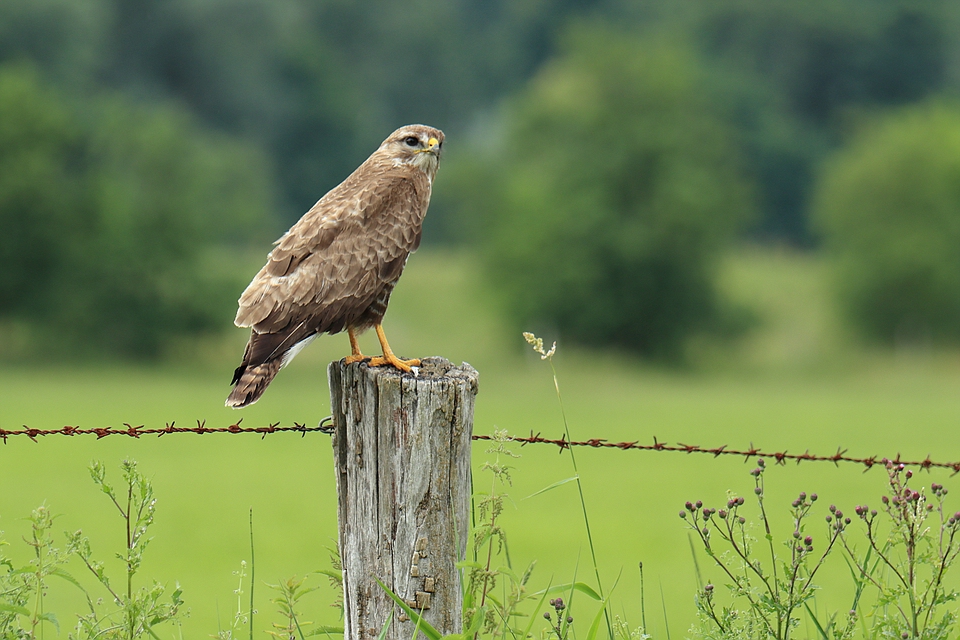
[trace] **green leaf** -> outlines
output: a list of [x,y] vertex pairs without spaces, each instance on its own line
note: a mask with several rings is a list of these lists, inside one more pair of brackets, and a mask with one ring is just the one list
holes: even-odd
[[48,613],[41,614],[38,618],[39,621],[44,621],[49,622],[55,626],[58,636],[60,632],[60,628],[59,623],[54,613],[50,612],[46,612]]
[[817,629],[820,635],[823,640],[829,640],[828,634],[823,628],[808,603],[804,602],[804,606],[810,618],[813,622]]
[[13,612],[23,616],[28,617],[31,615],[30,611],[23,607],[7,604],[0,602],[0,611],[7,612]]
[[391,624],[393,619],[394,612],[395,611],[391,609],[390,613],[381,630],[378,636],[378,640],[384,640]]
[[531,630],[547,596],[551,592],[551,588],[549,585],[548,588],[542,591],[542,594],[536,608],[530,618],[529,622],[522,635],[521,638],[526,638],[530,637]]
[[[311,630],[305,634],[307,637],[317,635],[344,635],[344,626],[320,626]],[[391,616],[392,618],[392,611]]]
[[568,591],[572,588],[583,593],[589,597],[597,601],[601,601],[602,599],[600,595],[587,584],[580,582],[574,582],[576,583],[552,586],[545,590],[537,592],[530,595],[535,596],[545,594]]
[[57,568],[50,572],[50,575],[56,576],[74,585],[84,593],[87,593],[83,586],[70,574],[61,568]]
[[379,579],[375,577],[377,583],[397,604],[408,616],[411,620],[416,622],[418,626],[430,640],[441,640],[442,636],[435,628],[426,621],[414,610]]
[[572,481],[579,480],[579,475],[575,475],[575,476],[562,480],[556,482],[522,499],[525,500],[531,498],[549,491]]
[[589,629],[586,640],[595,640],[602,620],[604,619],[609,596],[608,598],[603,600],[602,604],[593,621]]

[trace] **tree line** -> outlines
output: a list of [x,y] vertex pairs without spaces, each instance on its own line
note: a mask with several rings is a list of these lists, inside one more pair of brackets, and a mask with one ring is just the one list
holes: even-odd
[[489,275],[502,284],[506,307],[518,322],[542,322],[581,342],[616,345],[651,356],[675,357],[690,332],[718,329],[728,314],[714,287],[716,259],[732,243],[748,238],[826,250],[835,258],[838,290],[851,319],[872,337],[887,341],[910,334],[956,340],[960,325],[957,211],[953,151],[960,11],[946,1],[743,0],[687,5],[606,0],[423,0],[414,4],[383,0],[8,0],[0,5],[0,321],[34,349],[156,357],[174,338],[227,326],[243,278],[224,266],[223,252],[266,243],[348,173],[398,124],[426,121],[447,131],[450,146],[425,233],[428,243],[479,244]]

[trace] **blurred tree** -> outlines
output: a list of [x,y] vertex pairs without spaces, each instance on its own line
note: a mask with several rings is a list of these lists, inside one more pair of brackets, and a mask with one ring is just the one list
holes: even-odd
[[75,208],[81,194],[81,182],[78,161],[82,151],[81,133],[77,124],[55,94],[41,85],[35,72],[24,64],[5,68],[0,75],[0,230],[0,315],[40,314],[53,281],[64,268],[64,256],[76,227]]
[[0,240],[0,316],[32,325],[40,341],[52,350],[150,357],[158,355],[171,338],[226,326],[244,277],[229,275],[206,259],[215,247],[247,238],[261,230],[270,207],[269,169],[262,156],[248,145],[200,131],[190,117],[173,107],[138,107],[119,97],[99,97],[95,120],[87,122],[65,107],[62,97],[42,85],[36,74],[24,68],[0,68],[0,218],[5,232]]
[[920,340],[960,340],[960,109],[953,105],[936,102],[903,109],[870,121],[824,165],[817,191],[814,209],[815,221],[836,264],[836,279],[842,305],[857,328],[866,336],[888,342]]
[[747,161],[758,179],[762,213],[756,233],[803,245],[813,242],[807,219],[808,203],[816,167],[840,141],[845,119],[852,109],[917,101],[945,89],[947,61],[952,54],[947,46],[949,29],[956,30],[956,23],[944,19],[946,3],[941,0],[919,3],[909,0],[893,0],[881,3],[864,3],[857,0],[812,0],[800,3],[783,0],[731,0],[720,3],[704,3],[669,22],[694,35],[714,82],[712,90],[724,98],[744,138]]
[[473,187],[473,194],[487,193],[479,205],[491,216],[488,267],[520,322],[554,326],[566,337],[585,343],[614,345],[650,355],[676,356],[689,333],[709,326],[717,309],[712,272],[717,254],[750,216],[750,189],[740,172],[733,132],[716,116],[702,88],[693,54],[686,48],[663,41],[644,41],[596,27],[582,27],[573,30],[561,56],[548,64],[510,106],[506,133],[490,143],[489,166],[479,173],[494,179],[483,187]]

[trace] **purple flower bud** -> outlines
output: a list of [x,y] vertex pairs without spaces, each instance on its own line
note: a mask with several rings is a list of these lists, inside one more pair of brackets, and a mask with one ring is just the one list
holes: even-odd
[[685,504],[685,507],[687,510],[692,512],[694,510],[693,505],[691,502],[687,501]]
[[807,497],[805,492],[801,492],[799,495],[800,500],[802,501],[806,499],[806,497]]
[[709,535],[709,531],[707,527],[702,528],[702,532],[705,536],[708,535]]
[[847,516],[844,520],[844,524],[848,525],[851,523],[851,519],[848,517]]
[[876,517],[878,512],[874,509],[875,510],[871,510],[870,514],[872,517]]
[[889,503],[889,499],[885,494],[881,499],[884,505]]
[[759,496],[762,492],[762,490],[760,487],[756,487],[754,490],[755,494]]
[[905,475],[907,479],[908,479],[912,478],[913,474],[911,470],[907,470]]
[[714,589],[714,585],[707,583],[709,584],[705,585],[704,589],[706,592],[710,592]]
[[812,536],[807,535],[804,539],[804,544],[808,546],[812,544],[813,540]]
[[797,530],[796,529],[793,533],[793,537],[796,539],[799,539],[800,535],[801,535],[799,531]]
[[817,501],[818,497],[819,496],[815,493],[812,493],[810,497],[811,501],[813,502]]
[[737,498],[737,504],[739,505],[743,505],[745,501],[743,497],[742,496]]
[[572,616],[568,616],[566,619],[566,621],[568,624],[572,624],[573,622],[573,618]]
[[745,518],[741,516],[738,519],[738,520],[740,524],[744,524],[745,522]]
[[551,619],[550,613],[545,611],[543,615],[544,619],[549,620]]
[[831,504],[829,507],[829,511],[832,513],[836,512],[837,509],[836,506]]
[[718,512],[718,516],[722,519],[725,519],[727,515],[727,511],[722,509]]
[[916,491],[914,491],[911,495],[911,496],[914,501],[919,500],[920,496],[920,493]]
[[698,500],[695,504],[696,509],[700,509],[702,506],[702,501]]
[[765,467],[765,462],[763,458],[759,458],[758,460],[758,464],[761,468]]
[[830,523],[832,521],[832,517],[829,515],[827,515],[825,519],[826,521],[826,522]]
[[801,502],[798,500],[794,500],[791,504],[791,505],[793,508],[797,508],[800,506]]
[[680,517],[685,519],[686,517],[686,512],[684,511],[680,511],[679,514]]

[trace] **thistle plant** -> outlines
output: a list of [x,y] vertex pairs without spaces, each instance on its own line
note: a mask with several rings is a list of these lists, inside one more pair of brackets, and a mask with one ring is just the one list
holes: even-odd
[[551,625],[551,633],[559,640],[566,640],[572,627],[574,620],[572,616],[564,613],[566,605],[561,597],[559,597],[549,601],[550,606],[553,607],[556,618],[555,621],[549,610],[544,612],[543,616]]
[[[807,533],[807,525],[818,494],[801,493],[791,504],[792,533],[783,545],[788,551],[781,555],[777,553],[764,499],[764,462],[761,458],[751,473],[755,482],[754,494],[759,510],[763,542],[752,536],[753,527],[742,512],[746,499],[731,494],[725,508],[717,509],[703,506],[701,501],[687,502],[680,515],[697,535],[707,554],[724,574],[733,605],[720,607],[717,603],[714,584],[706,584],[696,598],[700,624],[699,636],[707,638],[772,638],[788,640],[799,623],[797,612],[815,594],[814,578],[851,520],[832,504],[826,519],[826,530],[823,545],[815,545],[814,535]],[[844,628],[830,628],[836,638],[849,638],[854,626],[848,623]],[[715,538],[719,538],[726,548],[723,552],[715,546]],[[828,632],[814,619],[823,636]],[[767,555],[767,561],[761,561],[759,555]],[[746,602],[745,611],[740,608],[740,602]]]
[[[956,612],[944,606],[957,599],[960,593],[945,586],[944,578],[960,552],[960,512],[949,514],[944,504],[948,490],[940,484],[931,483],[932,501],[923,490],[910,487],[913,473],[902,464],[884,459],[889,492],[881,498],[881,511],[859,504],[854,511],[865,527],[868,548],[861,555],[846,533],[842,537],[842,544],[863,581],[877,590],[877,599],[874,614],[874,629],[881,637],[926,640],[956,637],[952,632],[956,622]],[[889,523],[889,530],[885,537],[881,532],[881,513]]]

